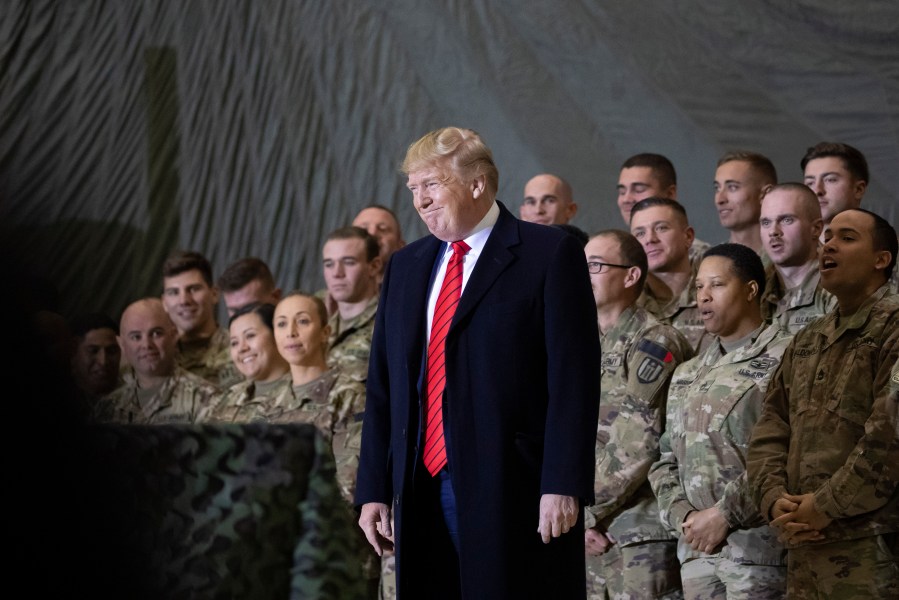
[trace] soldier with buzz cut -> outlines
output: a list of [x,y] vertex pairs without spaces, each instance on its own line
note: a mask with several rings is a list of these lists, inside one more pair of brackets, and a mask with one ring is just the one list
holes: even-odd
[[714,598],[777,599],[785,597],[785,550],[750,498],[745,469],[746,452],[751,432],[761,413],[764,393],[790,339],[776,324],[768,325],[761,319],[758,297],[764,286],[764,269],[757,253],[743,245],[726,243],[708,250],[696,274],[697,301],[706,329],[716,337],[704,352],[676,368],[669,390],[665,431],[660,439],[661,459],[652,466],[649,477],[658,501],[662,521],[679,533],[678,554],[681,564],[681,578],[685,598]]
[[663,324],[637,305],[648,271],[646,254],[638,241],[629,233],[618,230],[605,230],[593,236],[586,245],[585,252],[596,305],[601,344],[603,348],[600,406],[596,451],[595,505],[585,508],[585,538],[588,600],[603,600],[610,598],[682,598],[675,535],[660,521],[658,507],[647,477],[650,466],[659,458],[659,439],[663,430],[668,384],[676,366],[693,355],[692,347],[683,335],[671,326]]
[[888,281],[897,261],[897,233],[883,217],[854,207],[834,216],[826,232],[820,260],[821,284],[837,298],[837,307],[799,332],[787,350],[765,398],[764,410],[749,447],[748,471],[754,498],[762,515],[775,527],[788,547],[788,593],[790,598],[899,598],[899,374],[899,297],[890,293]]
[[124,384],[97,403],[94,415],[96,421],[135,424],[193,423],[201,420],[218,398],[220,390],[209,382],[176,365],[177,341],[177,330],[158,298],[146,298],[130,304],[123,313],[120,323],[118,341],[129,366],[124,375]]

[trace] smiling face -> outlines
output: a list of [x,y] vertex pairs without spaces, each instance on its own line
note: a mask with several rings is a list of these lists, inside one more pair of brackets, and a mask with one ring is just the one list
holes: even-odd
[[757,286],[755,282],[745,282],[736,274],[731,259],[721,256],[710,256],[703,259],[696,276],[697,303],[705,329],[725,341],[737,340],[751,332],[760,322],[757,294]]
[[490,208],[490,203],[484,194],[485,180],[483,176],[467,181],[461,181],[453,174],[448,174],[436,166],[411,172],[408,177],[407,186],[413,196],[413,204],[432,235],[445,242],[451,242],[464,239],[478,224]]
[[162,299],[166,310],[181,335],[196,336],[212,335],[216,327],[214,311],[218,298],[218,290],[207,283],[199,270],[193,269],[164,279],[164,287]]
[[119,342],[125,359],[133,367],[139,378],[149,379],[169,376],[174,372],[177,343],[177,329],[165,311],[160,301],[154,299],[135,302],[126,309],[121,320]]
[[676,210],[668,206],[653,206],[636,212],[631,219],[631,233],[643,246],[646,253],[650,272],[667,272],[689,267],[689,250],[694,238],[693,230]]
[[230,355],[237,369],[249,380],[266,382],[275,379],[285,372],[287,367],[277,348],[273,332],[263,322],[259,315],[254,312],[249,312],[233,320],[230,326]]
[[810,160],[804,170],[804,182],[818,197],[824,222],[828,223],[839,213],[846,210],[859,207],[866,188],[867,182],[855,178],[846,168],[842,158],[835,156],[827,156]]
[[79,387],[95,395],[103,395],[113,390],[118,382],[119,369],[121,357],[121,350],[114,331],[108,328],[96,328],[88,331],[78,343],[72,363],[74,376]]
[[572,200],[570,191],[565,183],[554,175],[544,174],[533,177],[526,185],[524,191],[524,199],[520,209],[520,218],[525,221],[542,224],[567,224],[577,211],[577,206]]
[[620,172],[617,188],[617,202],[622,218],[626,224],[630,224],[632,207],[641,200],[651,197],[658,197],[675,199],[676,193],[676,185],[672,184],[665,189],[651,166],[636,166],[635,167],[623,168]]
[[290,295],[280,301],[275,310],[273,321],[277,348],[282,357],[292,366],[324,366],[330,328],[323,323],[323,318],[314,300],[303,295]]
[[730,230],[739,230],[758,226],[761,199],[764,187],[758,174],[750,162],[739,160],[732,160],[719,166],[716,171],[714,184],[715,194],[714,199],[720,222],[723,227]]

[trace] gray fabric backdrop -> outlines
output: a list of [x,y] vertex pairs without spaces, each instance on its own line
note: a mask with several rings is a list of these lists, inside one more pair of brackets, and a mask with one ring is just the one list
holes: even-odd
[[620,162],[634,153],[651,150],[671,157],[679,173],[679,193],[701,238],[714,243],[726,238],[711,207],[715,159],[729,149],[750,149],[770,156],[784,181],[801,179],[799,160],[807,147],[821,140],[846,141],[866,153],[873,173],[864,205],[898,223],[896,177],[899,173],[899,4],[895,0],[762,2],[574,1],[520,3],[500,0],[437,1],[291,0],[89,0],[79,1],[3,0],[0,4],[0,210],[5,242],[21,265],[58,286],[64,315],[101,308],[115,317],[130,299],[160,292],[160,262],[175,247],[200,250],[220,269],[243,255],[266,258],[284,288],[320,288],[319,250],[323,237],[369,203],[380,202],[397,210],[408,240],[424,234],[397,169],[406,146],[428,130],[453,123],[479,130],[493,149],[501,172],[500,199],[517,209],[525,180],[541,170],[569,178],[581,208],[575,224],[588,231],[620,224],[614,192]]

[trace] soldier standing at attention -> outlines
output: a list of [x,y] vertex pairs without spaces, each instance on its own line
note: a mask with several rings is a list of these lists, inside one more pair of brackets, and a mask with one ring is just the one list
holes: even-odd
[[693,355],[692,347],[683,335],[672,327],[661,323],[637,305],[648,271],[646,254],[640,244],[629,232],[606,229],[592,237],[585,250],[596,305],[601,345],[604,349],[602,360],[602,382],[596,452],[595,504],[585,509],[585,537],[588,599],[682,598],[675,535],[660,521],[658,507],[647,477],[650,467],[659,457],[659,439],[663,430],[668,384],[676,366]]
[[778,529],[788,548],[788,593],[791,598],[899,598],[899,413],[899,297],[889,293],[888,281],[897,261],[897,232],[881,217],[861,209],[848,209],[834,216],[827,230],[820,263],[822,286],[836,296],[837,307],[799,332],[786,352],[765,399],[764,412],[752,436],[748,465],[751,487],[762,514]]
[[764,286],[764,271],[760,257],[747,246],[726,243],[708,250],[696,276],[697,300],[706,329],[716,337],[703,353],[677,367],[669,388],[666,427],[660,442],[661,458],[650,470],[650,481],[658,501],[662,521],[680,533],[678,549],[685,598],[769,599],[784,598],[786,570],[784,549],[750,498],[745,471],[746,452],[751,432],[761,412],[764,393],[790,338],[776,324],[768,326],[761,318],[758,297]]

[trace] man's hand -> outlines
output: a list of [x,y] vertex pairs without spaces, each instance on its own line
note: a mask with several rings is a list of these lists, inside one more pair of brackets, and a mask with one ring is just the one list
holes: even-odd
[[833,521],[824,514],[817,510],[814,503],[814,494],[810,493],[799,495],[785,494],[776,502],[793,503],[796,507],[793,511],[780,515],[771,522],[771,526],[780,531],[779,540],[786,545],[795,546],[806,542],[819,540],[825,537],[821,531]]
[[559,537],[563,534],[568,532],[577,521],[579,514],[579,501],[575,497],[552,494],[543,494],[540,503],[538,530],[544,543],[548,544],[552,538]]
[[605,553],[612,546],[613,541],[606,533],[594,528],[589,528],[585,530],[585,554],[592,556],[599,556]]
[[729,528],[727,523],[716,506],[707,509],[690,512],[682,525],[684,538],[694,550],[710,554],[726,539]]
[[387,504],[379,503],[367,503],[362,506],[359,523],[367,539],[378,555],[382,556],[384,551],[393,551],[393,534],[391,524],[391,510]]
[[799,504],[791,501],[783,497],[781,497],[775,501],[771,508],[772,523],[784,515],[795,511],[799,506]]

